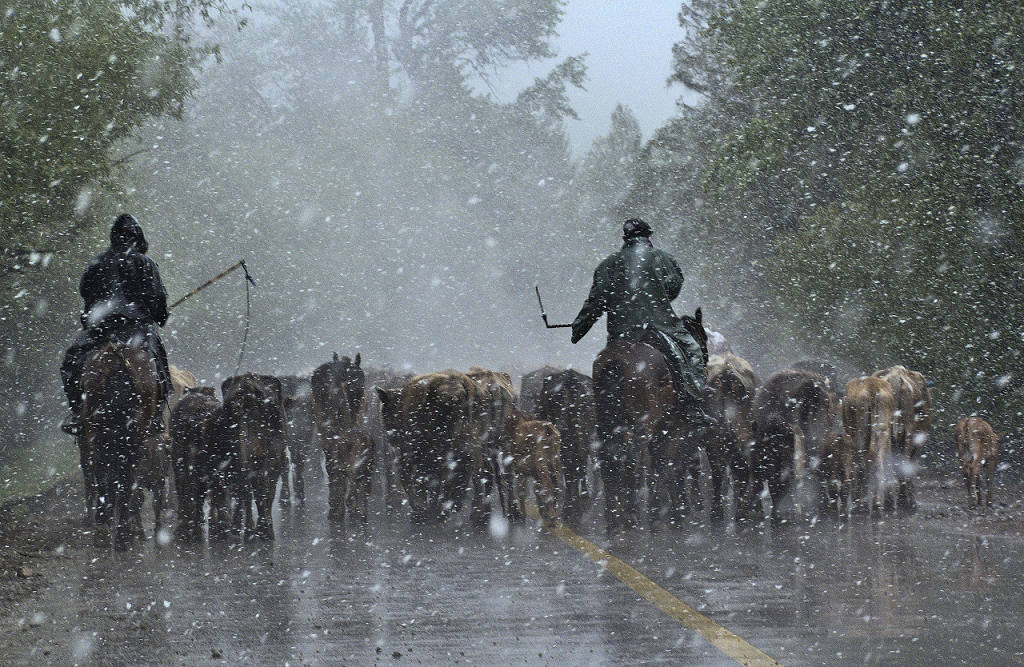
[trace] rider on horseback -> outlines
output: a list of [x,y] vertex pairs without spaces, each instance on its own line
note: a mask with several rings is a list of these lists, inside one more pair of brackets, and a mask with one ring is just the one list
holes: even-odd
[[82,407],[81,368],[88,354],[106,341],[115,340],[147,350],[155,362],[160,380],[161,401],[171,393],[171,382],[167,356],[159,336],[158,327],[163,326],[168,316],[167,297],[156,263],[146,255],[148,244],[139,223],[130,214],[121,214],[111,228],[111,246],[91,261],[80,282],[79,290],[84,302],[81,318],[82,330],[77,334],[62,363],[61,374],[72,415],[61,427],[72,435],[78,431],[78,418]]
[[678,403],[699,414],[703,400],[707,360],[706,335],[702,326],[695,318],[677,316],[670,303],[679,295],[684,279],[681,269],[670,254],[653,246],[650,240],[653,231],[644,220],[630,219],[623,224],[623,247],[608,257],[597,267],[588,298],[572,325],[572,343],[578,343],[605,312],[608,316],[607,325],[609,341],[617,338],[646,343],[662,352],[671,371]]

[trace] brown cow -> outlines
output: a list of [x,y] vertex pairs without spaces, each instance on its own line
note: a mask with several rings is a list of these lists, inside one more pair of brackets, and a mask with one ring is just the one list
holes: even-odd
[[[382,405],[380,396],[375,390],[366,395],[364,414],[364,425],[376,447],[377,461],[374,467],[382,473],[382,480],[385,509],[389,515],[402,503],[402,491],[398,473],[398,453],[385,435],[385,430],[382,419]],[[399,391],[414,375],[410,373],[398,373],[388,368],[382,369],[366,368],[367,387],[376,387],[386,390]]]
[[894,394],[895,410],[892,428],[892,451],[899,488],[897,505],[902,511],[913,512],[917,506],[914,496],[913,478],[919,467],[921,453],[928,439],[932,420],[931,409],[931,397],[924,376],[920,373],[898,365],[873,374],[888,382]]
[[756,518],[756,512],[759,512],[761,491],[766,485],[772,501],[770,519],[774,524],[782,523],[782,505],[794,480],[795,456],[802,438],[798,428],[782,414],[770,411],[754,423],[754,434],[749,453],[749,483],[746,487],[742,510],[744,514],[751,513],[751,518]]
[[991,506],[991,491],[997,464],[999,434],[995,433],[989,423],[979,417],[968,417],[960,420],[955,429],[955,438],[966,489],[971,503],[976,506]]
[[478,384],[467,375],[457,371],[449,370],[412,377],[400,391],[377,388],[382,404],[382,420],[388,440],[398,453],[400,478],[410,504],[413,521],[439,522],[460,511],[467,487],[472,489],[471,521],[477,526],[484,526],[489,514],[485,504],[486,492],[482,477],[483,457],[481,439],[483,434],[479,419],[479,404],[486,399]]
[[546,525],[552,525],[558,518],[557,508],[560,492],[562,467],[560,458],[561,440],[559,432],[550,422],[538,420],[514,407],[506,420],[504,429],[511,446],[514,487],[520,515],[525,515],[527,476],[535,479],[535,492],[541,517]]
[[[776,442],[792,439],[794,449],[792,466],[770,466],[766,469],[774,473],[791,475],[796,482],[800,494],[797,505],[802,507],[805,485],[809,468],[822,457],[825,440],[835,421],[835,396],[828,389],[827,380],[818,374],[799,370],[785,370],[772,375],[758,390],[754,400],[754,412],[755,434],[770,434],[769,441]],[[747,493],[748,499],[754,500],[761,491],[761,483],[772,481],[759,479],[759,472],[752,470],[753,487]],[[793,435],[783,437],[782,423]],[[776,489],[788,489],[788,485],[776,482]]]
[[[216,463],[209,455],[205,433],[208,423],[220,406],[213,387],[194,387],[185,389],[182,399],[177,403],[171,413],[169,431],[172,443],[172,464],[178,501],[178,523],[176,537],[190,542],[201,538],[203,503],[208,492],[214,492],[215,487],[223,491],[225,487],[219,482],[220,476]],[[224,505],[224,500],[211,498],[211,516],[218,520],[218,508]]]
[[867,502],[867,508],[874,512],[891,505],[890,489],[887,481],[891,442],[891,427],[895,406],[895,399],[888,383],[884,380],[874,377],[860,377],[848,382],[842,405],[842,419],[844,431],[852,440],[854,472],[854,506],[860,510]]
[[588,460],[592,445],[596,440],[596,410],[593,383],[590,377],[571,369],[552,372],[544,377],[539,396],[536,402],[537,409],[535,414],[541,419],[551,422],[561,435],[561,459],[565,485],[564,517],[571,523],[577,523],[593,494],[589,488],[587,478]]
[[[237,453],[232,474],[232,490],[236,502],[233,524],[236,529],[242,528],[244,515],[244,530],[256,537],[275,538],[271,513],[277,483],[285,462],[283,391],[281,381],[273,376],[248,373],[229,378],[222,383],[224,418],[215,437],[229,438]],[[253,522],[253,500],[256,504],[257,520]]]

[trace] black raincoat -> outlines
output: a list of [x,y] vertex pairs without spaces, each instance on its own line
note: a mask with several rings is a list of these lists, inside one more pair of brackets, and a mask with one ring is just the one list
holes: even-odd
[[681,269],[670,254],[654,247],[649,239],[641,236],[627,239],[622,248],[605,259],[596,269],[588,298],[572,325],[572,343],[578,342],[605,312],[608,316],[607,325],[609,341],[619,338],[651,344],[664,353],[672,370],[677,389],[695,401],[702,401],[706,374],[706,343],[701,343],[702,327],[692,318],[679,318],[670,304],[679,295],[684,279]]
[[111,245],[91,261],[81,279],[79,289],[84,302],[81,318],[82,329],[66,353],[61,371],[65,389],[72,410],[77,413],[81,405],[81,391],[79,380],[82,365],[89,352],[108,340],[114,339],[140,346],[147,350],[156,361],[164,397],[169,394],[171,387],[167,356],[159,336],[158,327],[163,326],[168,317],[167,296],[156,263],[146,255],[148,245],[141,228],[132,216],[122,214],[111,229]]

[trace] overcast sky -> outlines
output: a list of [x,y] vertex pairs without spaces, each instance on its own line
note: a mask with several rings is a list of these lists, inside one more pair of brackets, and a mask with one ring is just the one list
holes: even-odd
[[[671,47],[684,36],[677,17],[681,0],[570,0],[555,43],[559,58],[587,52],[588,80],[585,91],[575,91],[571,97],[581,120],[570,122],[568,127],[574,150],[578,155],[585,152],[594,138],[607,132],[611,112],[619,102],[627,104],[635,112],[646,139],[675,112],[677,98],[686,92],[680,85],[666,86],[672,64]],[[502,101],[509,101],[517,91],[548,71],[553,63],[547,62],[513,69],[499,84],[497,92]]]

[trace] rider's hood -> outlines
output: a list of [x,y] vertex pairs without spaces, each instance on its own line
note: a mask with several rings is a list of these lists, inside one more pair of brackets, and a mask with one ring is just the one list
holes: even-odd
[[111,229],[111,248],[120,251],[125,251],[132,247],[144,254],[148,251],[148,245],[141,227],[135,218],[129,214],[121,214],[116,220]]

